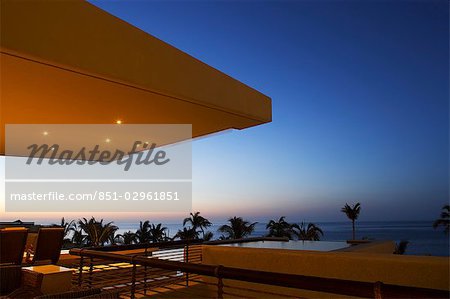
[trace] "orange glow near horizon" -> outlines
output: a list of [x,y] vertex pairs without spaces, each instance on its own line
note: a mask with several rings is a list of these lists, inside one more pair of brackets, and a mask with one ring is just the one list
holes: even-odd
[[1,218],[0,216],[1,221],[14,221],[19,219],[23,221],[30,221],[38,223],[58,223],[63,216],[67,220],[77,220],[83,218],[95,217],[97,219],[103,219],[107,221],[119,222],[124,221],[130,222],[135,221],[137,224],[139,221],[150,220],[151,222],[174,223],[180,222],[190,213],[169,213],[171,214],[163,213],[110,213],[112,212],[104,213],[99,212],[91,213],[84,213],[80,212],[68,213],[48,212],[50,213],[31,213],[33,212],[24,213],[8,212],[0,211]]

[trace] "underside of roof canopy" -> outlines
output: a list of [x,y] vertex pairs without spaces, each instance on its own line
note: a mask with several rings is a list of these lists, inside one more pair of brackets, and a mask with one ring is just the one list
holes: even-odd
[[271,99],[257,91],[160,40],[84,1],[29,1],[1,0],[0,106],[1,119],[0,154],[5,155],[5,124],[114,124],[118,119],[128,124],[192,124],[192,136],[196,137],[231,129],[242,129],[266,123],[271,121]]

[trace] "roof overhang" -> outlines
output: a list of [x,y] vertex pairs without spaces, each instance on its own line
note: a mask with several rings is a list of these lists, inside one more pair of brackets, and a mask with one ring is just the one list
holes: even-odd
[[158,39],[84,1],[29,1],[1,0],[0,112],[0,155],[5,153],[5,124],[110,124],[120,119],[129,124],[192,124],[192,136],[197,137],[229,129],[242,129],[266,123],[271,121],[271,99],[257,91]]

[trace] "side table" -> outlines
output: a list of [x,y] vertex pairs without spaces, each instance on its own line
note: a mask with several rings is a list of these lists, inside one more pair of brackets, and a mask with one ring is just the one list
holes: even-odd
[[65,292],[70,290],[72,286],[71,279],[72,281],[72,271],[71,269],[54,265],[43,265],[39,266],[23,267],[22,270],[22,286],[30,287],[35,288],[39,290],[44,294],[51,294],[56,293]]

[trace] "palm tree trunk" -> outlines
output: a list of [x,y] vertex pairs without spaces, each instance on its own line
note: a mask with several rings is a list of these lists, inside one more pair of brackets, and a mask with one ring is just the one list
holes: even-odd
[[352,220],[352,240],[355,240],[355,220]]

